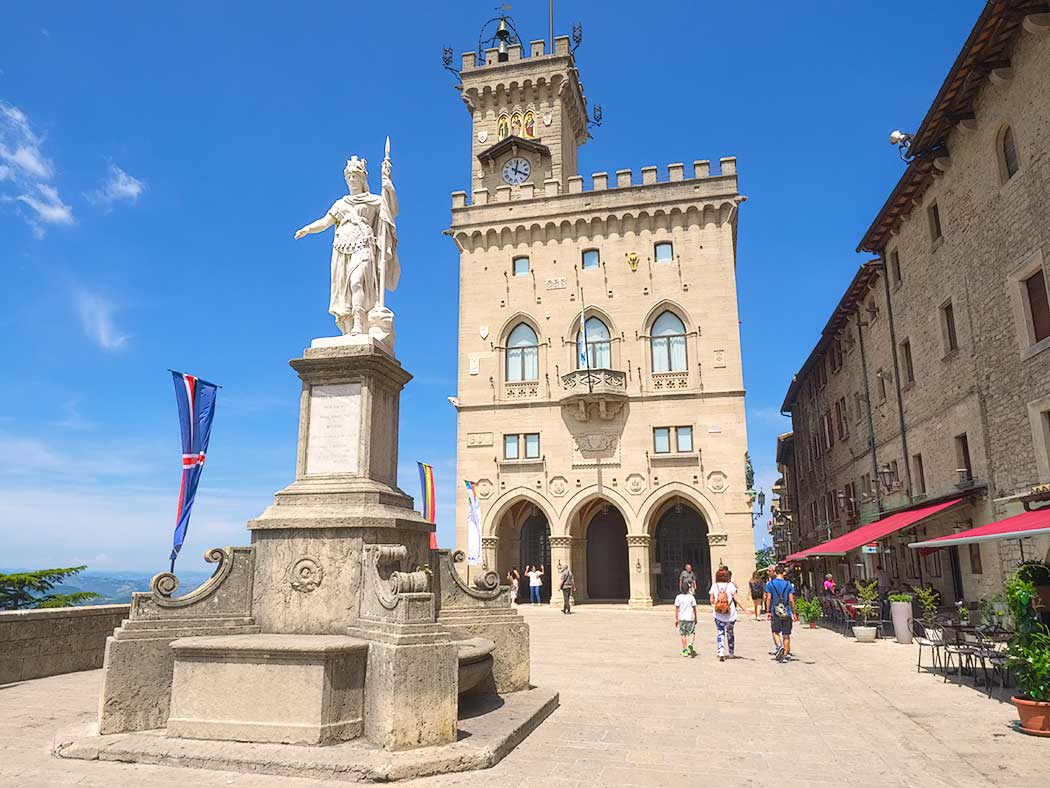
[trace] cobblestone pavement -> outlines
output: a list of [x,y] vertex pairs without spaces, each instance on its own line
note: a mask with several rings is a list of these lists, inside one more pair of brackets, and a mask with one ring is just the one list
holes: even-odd
[[[988,699],[980,689],[915,671],[916,648],[885,641],[870,645],[856,643],[828,630],[795,629],[796,662],[781,665],[771,661],[768,624],[747,619],[737,623],[737,659],[720,664],[714,656],[714,626],[705,610],[699,627],[697,659],[681,658],[671,608],[642,611],[583,606],[571,617],[550,608],[522,608],[532,628],[534,683],[560,690],[562,707],[507,758],[491,770],[402,782],[404,788],[471,785],[548,787],[569,786],[742,786],[813,787],[968,786],[1050,787],[1050,741],[1027,737],[1010,729],[1016,713],[1006,697]],[[284,788],[317,788],[318,781],[102,762],[63,761],[49,755],[53,731],[94,717],[101,672],[96,670],[0,687],[0,786],[43,787],[280,786]]]

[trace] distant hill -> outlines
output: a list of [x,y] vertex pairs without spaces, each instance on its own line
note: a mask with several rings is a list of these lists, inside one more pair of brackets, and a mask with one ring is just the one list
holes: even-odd
[[[136,591],[148,591],[150,580],[155,573],[147,574],[130,571],[99,571],[87,570],[59,585],[54,590],[58,593],[73,593],[82,591],[98,593],[100,597],[84,603],[86,605],[123,604],[130,603],[132,593]],[[180,582],[176,595],[180,596],[190,592],[201,584],[211,576],[210,572],[193,571],[181,572],[176,573]],[[10,573],[27,570],[22,569],[0,569],[0,573]]]

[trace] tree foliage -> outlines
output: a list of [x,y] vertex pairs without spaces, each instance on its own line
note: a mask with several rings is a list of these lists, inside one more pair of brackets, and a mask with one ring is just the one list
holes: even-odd
[[0,610],[17,610],[62,607],[75,605],[99,597],[95,592],[51,593],[55,586],[84,570],[86,566],[79,567],[47,569],[11,574],[0,574]]
[[767,567],[776,563],[775,553],[773,547],[767,547],[755,552],[756,569],[764,569]]

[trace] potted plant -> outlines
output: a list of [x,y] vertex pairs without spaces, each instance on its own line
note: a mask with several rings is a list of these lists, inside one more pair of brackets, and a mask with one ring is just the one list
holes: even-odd
[[816,628],[816,623],[822,615],[823,611],[819,601],[815,599],[808,600],[803,598],[796,600],[796,609],[800,618],[812,628]]
[[983,597],[980,602],[981,613],[984,624],[989,627],[1004,627],[1007,611],[1005,595],[1000,594]]
[[922,610],[922,614],[921,621],[925,627],[935,627],[940,598],[939,592],[931,586],[922,586],[915,589],[915,595]]
[[889,595],[891,617],[893,624],[895,636],[898,643],[907,644],[912,644],[912,633],[911,629],[913,595],[909,593],[895,593]]
[[1037,560],[1029,560],[1019,563],[1017,573],[1021,579],[1031,583],[1034,587],[1043,609],[1050,609],[1050,563]]
[[859,601],[855,609],[861,617],[863,623],[859,626],[854,624],[853,631],[857,642],[871,643],[876,641],[877,627],[869,625],[869,621],[873,616],[877,617],[878,611],[878,580],[873,580],[868,583],[858,582],[856,584]]
[[960,625],[965,626],[969,624],[969,610],[964,601],[960,600],[955,603],[957,609],[957,613]]
[[1040,621],[1038,612],[1041,602],[1036,586],[1020,570],[1007,581],[1006,596],[1014,630],[1008,645],[1008,666],[1015,680],[1018,693],[1011,699],[1018,711],[1022,731],[1035,735],[1050,736],[1050,630]]

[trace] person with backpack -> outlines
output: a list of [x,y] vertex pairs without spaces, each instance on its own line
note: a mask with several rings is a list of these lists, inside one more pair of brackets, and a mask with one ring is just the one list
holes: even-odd
[[778,662],[790,661],[790,638],[793,621],[798,620],[795,605],[794,586],[785,579],[786,570],[784,566],[778,565],[775,571],[775,578],[766,585],[765,599],[771,623],[772,635],[776,648],[775,657]]
[[726,566],[720,566],[716,573],[715,580],[709,591],[709,600],[713,608],[713,614],[716,626],[716,642],[719,661],[725,661],[727,654],[729,659],[734,659],[735,641],[734,628],[737,617],[737,605],[736,594],[738,590],[736,586],[732,581],[732,573]]

